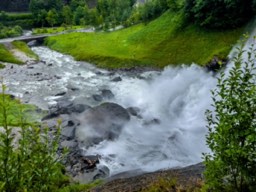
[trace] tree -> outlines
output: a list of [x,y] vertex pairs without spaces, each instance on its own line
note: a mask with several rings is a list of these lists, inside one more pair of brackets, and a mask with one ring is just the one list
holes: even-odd
[[70,25],[72,24],[72,19],[73,17],[72,12],[69,6],[67,5],[63,7],[62,12],[63,20],[65,24]]
[[46,17],[47,22],[53,27],[58,21],[58,14],[56,10],[54,9],[50,10],[49,10]]
[[[63,4],[62,0],[30,0],[29,8],[33,15],[36,22],[40,24],[44,25],[46,18],[45,12],[48,13],[52,9],[51,14],[54,14],[52,13],[53,11],[55,15],[54,16],[56,16],[55,12],[56,14],[57,12],[57,16],[60,15],[62,8]],[[59,18],[58,18],[54,20],[57,22],[59,21]],[[52,17],[53,15],[49,15]],[[52,18],[51,19],[51,21],[53,21]],[[56,24],[55,22],[54,24]]]
[[234,28],[242,25],[246,23],[255,13],[253,10],[253,0],[217,0],[219,1],[213,0],[204,0],[206,1],[198,0],[186,0],[185,8],[185,12],[190,20],[201,26],[209,28]]
[[76,25],[80,25],[80,21],[83,21],[81,22],[85,25],[86,23],[87,25],[90,19],[89,16],[89,10],[87,6],[86,5],[82,7],[81,6],[77,7],[76,11],[74,13],[73,19],[73,23]]
[[[208,124],[207,144],[213,153],[208,154],[204,154],[204,158],[206,167],[205,175],[208,188],[214,191],[230,191],[227,189],[231,188],[231,191],[243,192],[256,191],[256,106],[256,84],[255,63],[256,59],[255,54],[255,49],[252,45],[248,53],[240,50],[238,55],[234,60],[234,66],[229,72],[226,78],[223,72],[221,76],[218,80],[217,89],[213,91],[213,104],[214,110],[206,112]],[[247,59],[242,59],[247,53]]]

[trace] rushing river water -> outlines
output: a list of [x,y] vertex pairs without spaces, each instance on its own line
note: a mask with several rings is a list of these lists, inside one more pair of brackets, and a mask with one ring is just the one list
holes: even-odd
[[[130,72],[111,72],[97,68],[87,63],[74,61],[72,57],[61,54],[44,47],[34,47],[33,50],[39,55],[42,62],[29,66],[9,66],[5,69],[1,70],[0,75],[4,77],[4,82],[9,87],[9,92],[19,97],[25,102],[35,104],[44,109],[47,109],[49,105],[54,104],[56,99],[63,96],[54,96],[62,92],[66,92],[65,97],[86,104],[93,106],[99,104],[92,97],[93,94],[98,94],[101,90],[106,89],[111,90],[115,97],[110,102],[115,102],[124,107],[136,107],[140,109],[140,118],[132,117],[131,121],[127,124],[118,139],[114,141],[104,141],[87,149],[87,154],[100,154],[102,157],[101,163],[108,166],[112,174],[118,173],[124,171],[138,169],[145,171],[152,171],[163,168],[169,168],[179,166],[184,166],[202,161],[202,153],[208,150],[205,144],[206,124],[204,113],[206,109],[210,108],[211,102],[211,97],[210,90],[214,88],[216,84],[216,79],[212,75],[196,65],[176,67],[167,67],[162,71],[149,71],[138,74],[133,74]],[[116,82],[111,80],[119,76],[123,80]]]

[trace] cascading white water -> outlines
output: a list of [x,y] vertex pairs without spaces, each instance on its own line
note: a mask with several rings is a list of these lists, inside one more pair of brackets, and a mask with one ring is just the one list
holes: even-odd
[[[211,100],[210,90],[214,88],[216,84],[216,79],[210,74],[200,67],[195,65],[176,67],[167,67],[161,72],[144,72],[137,77],[122,73],[117,73],[113,75],[107,71],[98,69],[91,65],[83,62],[76,62],[70,57],[56,52],[44,47],[35,47],[33,49],[44,63],[33,65],[33,69],[29,69],[24,66],[16,66],[12,69],[6,69],[0,72],[9,88],[9,92],[19,96],[24,100],[30,103],[36,104],[43,108],[47,108],[47,105],[51,105],[58,96],[54,96],[59,92],[66,91],[68,96],[72,99],[77,99],[86,104],[93,105],[97,104],[91,99],[91,95],[96,93],[103,89],[110,89],[116,97],[111,101],[119,104],[124,107],[139,107],[141,118],[133,117],[130,122],[126,125],[119,138],[114,141],[104,141],[86,150],[86,154],[90,155],[97,154],[101,155],[101,163],[108,166],[112,175],[113,174],[129,170],[140,169],[144,171],[152,171],[163,168],[169,168],[179,166],[184,166],[201,161],[202,153],[208,150],[205,144],[206,124],[204,113],[206,109],[210,108]],[[117,82],[110,81],[116,76],[121,76],[123,81]],[[39,78],[44,77],[43,80],[38,81],[38,77],[32,74],[42,73]],[[68,87],[77,87],[79,91],[70,91]],[[59,75],[62,78],[54,78]]]
[[[140,107],[142,119],[133,118],[123,131],[118,139],[114,141],[105,141],[88,149],[86,154],[101,154],[103,161],[102,163],[108,166],[113,174],[118,172],[136,169],[140,169],[144,171],[152,171],[163,168],[168,168],[178,166],[184,166],[195,163],[201,162],[202,152],[208,151],[205,145],[206,124],[204,113],[206,109],[210,107],[211,100],[210,89],[214,88],[216,83],[216,79],[195,64],[191,66],[175,67],[167,67],[164,71],[157,75],[155,74],[150,80],[146,80],[134,78],[127,78],[118,83],[111,83],[112,90],[116,97],[116,102],[126,107]],[[154,119],[158,119],[157,123],[147,124]]]

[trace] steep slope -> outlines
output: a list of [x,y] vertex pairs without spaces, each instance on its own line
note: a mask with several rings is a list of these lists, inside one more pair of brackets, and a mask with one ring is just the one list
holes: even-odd
[[101,67],[110,68],[124,68],[138,66],[163,67],[169,64],[190,64],[193,62],[203,65],[210,61],[213,56],[226,57],[232,47],[237,41],[243,32],[244,28],[226,31],[207,31],[192,25],[185,25],[183,17],[183,13],[178,13],[167,11],[165,14],[153,21],[147,24],[141,24],[117,31],[113,32],[79,33],[72,33],[48,38],[46,44],[51,48],[64,53],[70,54],[78,60],[88,61],[97,64]]

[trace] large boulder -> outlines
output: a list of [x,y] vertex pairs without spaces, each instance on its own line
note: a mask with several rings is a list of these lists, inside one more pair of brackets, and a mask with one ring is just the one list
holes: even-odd
[[88,146],[99,143],[104,140],[112,140],[118,137],[122,130],[123,125],[130,120],[130,116],[126,109],[119,105],[114,103],[104,103],[100,105],[90,109],[84,112],[82,116],[79,119],[81,123],[79,127],[78,127],[76,131],[76,135],[78,139],[83,146]]

